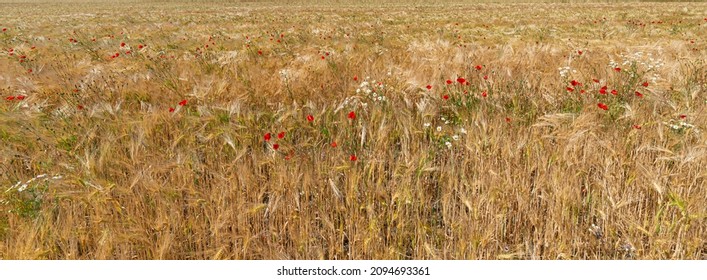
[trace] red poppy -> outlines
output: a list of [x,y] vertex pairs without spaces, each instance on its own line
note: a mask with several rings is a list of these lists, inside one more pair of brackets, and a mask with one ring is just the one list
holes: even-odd
[[608,110],[608,105],[607,105],[603,103],[598,103],[598,105],[597,103],[598,107],[604,110]]
[[449,95],[443,95],[443,97],[441,97],[445,100],[448,100],[449,99]]
[[648,87],[649,83],[646,81],[641,84],[645,87]]
[[262,50],[258,50],[258,54],[261,55],[263,54]]
[[348,118],[354,120],[356,117],[356,115],[354,111],[352,111],[348,113]]
[[325,58],[325,56],[321,56],[321,59],[324,60]]
[[461,83],[459,84],[464,84],[466,81],[464,78],[460,77],[457,79],[457,82]]
[[185,106],[187,104],[187,100],[185,99],[178,103],[180,106]]
[[577,52],[580,56],[581,54],[582,56],[583,52],[582,50],[578,50]]
[[123,47],[125,47],[126,43],[122,42],[121,42],[120,46]]
[[169,108],[169,112],[174,112],[175,110],[175,108],[171,107]]
[[308,115],[306,118],[308,122],[313,122],[314,118],[312,115]]
[[82,110],[85,108],[81,105],[78,105],[77,108],[78,110]]
[[15,98],[18,100],[24,100],[25,98],[25,96],[21,95],[19,95]]
[[681,119],[686,119],[687,116],[683,114],[679,116]]
[[643,94],[637,91],[635,91],[635,95],[638,97],[643,97]]
[[483,97],[487,97],[487,95],[488,95],[486,91],[483,91],[482,94]]
[[279,144],[273,144],[273,148],[274,150],[278,150],[279,148]]
[[477,70],[481,70],[482,68],[482,66],[480,65],[476,65],[475,68]]
[[633,128],[636,129],[641,129],[641,126],[639,125],[633,125]]
[[359,80],[358,79],[357,75],[353,77],[353,80],[355,81]]
[[598,83],[601,82],[597,79],[592,79],[594,83]]
[[619,72],[622,70],[620,67],[616,67],[615,69],[614,67],[614,71]]
[[605,95],[607,92],[607,88],[608,87],[604,86],[599,90],[599,93]]
[[329,145],[333,148],[336,148],[338,146],[336,142],[334,141]]
[[432,86],[428,84],[426,87],[428,90],[431,90]]
[[511,119],[508,117],[506,117],[505,120],[508,124],[509,123],[511,122]]
[[138,45],[138,49],[141,49],[145,46],[142,45]]
[[618,93],[619,92],[615,89],[612,89],[611,92],[612,95],[617,95]]
[[285,136],[285,132],[282,132],[278,133],[277,137],[279,138],[277,139],[283,139]]
[[27,73],[31,73],[34,71],[32,69],[28,69]]
[[7,31],[7,28],[3,28],[2,31],[5,32]]
[[271,133],[266,133],[264,136],[264,140],[266,141],[270,141],[271,139]]
[[7,101],[11,101],[15,99],[15,96],[9,96],[5,98]]
[[483,78],[485,80],[489,79],[488,78],[488,75],[484,75]]
[[571,87],[566,87],[566,90],[570,92],[574,91],[575,90]]
[[357,159],[356,155],[352,154],[351,156],[350,154],[350,161],[356,161]]
[[452,82],[451,80],[447,80],[446,82],[448,85],[453,83]]
[[570,82],[572,86],[578,86],[576,85],[581,84],[575,80],[573,80]]

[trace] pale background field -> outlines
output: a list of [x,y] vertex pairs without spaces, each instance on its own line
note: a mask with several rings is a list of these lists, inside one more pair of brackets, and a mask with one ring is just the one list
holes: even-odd
[[15,5],[3,0],[0,23],[0,79],[0,259],[707,259],[707,68],[707,3],[535,4],[378,4],[337,4],[331,1],[254,3],[181,3],[128,4],[124,2],[56,4],[44,0]]

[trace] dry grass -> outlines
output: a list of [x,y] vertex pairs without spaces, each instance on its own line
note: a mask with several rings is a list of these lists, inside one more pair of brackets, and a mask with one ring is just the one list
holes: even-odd
[[[0,43],[0,251],[1,259],[699,259],[707,259],[707,102],[706,89],[707,4],[585,4],[393,6],[302,6],[297,8],[218,5],[2,5]],[[470,84],[458,84],[457,77],[464,77]],[[559,68],[571,66],[562,78]],[[623,70],[615,72],[612,60]],[[606,84],[607,95],[598,92]],[[351,110],[357,119],[346,118]]]

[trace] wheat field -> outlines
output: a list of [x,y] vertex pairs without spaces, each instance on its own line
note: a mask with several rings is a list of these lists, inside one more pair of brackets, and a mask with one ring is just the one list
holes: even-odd
[[0,259],[707,259],[707,3],[456,3],[428,4],[415,2],[347,4],[338,1],[291,5],[284,2],[203,3],[192,2],[116,3],[3,3],[0,21]]

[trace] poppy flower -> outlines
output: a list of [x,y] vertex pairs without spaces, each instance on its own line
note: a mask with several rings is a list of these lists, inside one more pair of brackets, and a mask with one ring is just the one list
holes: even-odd
[[446,80],[446,84],[449,84],[447,85],[452,84],[452,81],[450,80]]
[[582,55],[583,53],[583,51],[581,50],[579,50],[577,51],[578,55]]
[[185,106],[187,104],[187,100],[185,99],[181,101],[178,103],[180,106]]
[[443,95],[443,99],[446,100],[450,99],[449,98],[449,95]]
[[618,93],[619,92],[615,89],[614,88],[611,92],[612,95],[617,95]]
[[458,83],[463,84],[467,81],[463,78],[461,77],[460,76],[457,80]]
[[263,54],[262,50],[258,50],[258,54],[261,55]]
[[643,94],[637,91],[635,91],[635,95],[638,97],[643,97]]
[[356,117],[356,115],[354,111],[352,111],[348,113],[348,118],[354,120]]
[[621,72],[622,69],[620,67],[616,67],[615,69],[614,67],[614,71],[619,72]]
[[121,42],[120,46],[123,47],[125,47],[126,43],[122,42]]
[[274,150],[278,150],[279,148],[279,144],[273,144],[273,148]]
[[605,95],[607,92],[607,88],[608,87],[604,86],[599,90],[599,93]]
[[145,46],[142,45],[138,45],[138,49],[141,49]]
[[79,110],[83,110],[85,108],[81,105],[77,105],[77,109]]
[[336,148],[338,146],[336,142],[334,141],[333,142],[332,141],[330,145],[332,148]]
[[486,91],[483,91],[482,94],[483,97],[487,97],[487,95],[488,95]]
[[641,126],[639,125],[633,125],[633,128],[636,129],[641,129]]
[[687,116],[683,114],[679,116],[681,119],[686,119]]
[[607,105],[603,103],[599,103],[596,105],[600,108],[604,110],[608,110],[608,105]]
[[9,96],[5,98],[7,101],[11,101],[15,99],[15,96]]
[[647,87],[648,87],[649,83],[646,81],[642,83],[642,86]]
[[266,133],[264,136],[264,140],[266,141],[270,141],[271,139],[271,133]]
[[475,68],[477,70],[481,70],[482,68],[482,66],[480,65],[476,65]]
[[580,83],[575,80],[573,80],[570,82],[572,86],[576,86],[580,84]]
[[566,87],[566,90],[569,92],[571,92],[575,90],[571,87]]
[[485,80],[489,79],[488,78],[488,75],[484,75],[483,78]]
[[16,99],[19,100],[24,100],[25,98],[25,96],[21,95],[16,96]]
[[506,117],[505,120],[508,124],[509,123],[511,122],[511,119],[508,117]]
[[428,90],[431,90],[432,86],[428,84],[426,87]]
[[358,80],[358,76],[357,75],[353,77],[353,80],[356,81]]
[[353,154],[351,155],[350,156],[350,161],[356,161],[357,160],[357,156]]
[[594,83],[598,83],[601,82],[597,79],[592,79]]
[[7,28],[3,28],[2,31],[5,32],[7,31]]
[[314,118],[312,115],[308,115],[306,118],[308,122],[313,122]]
[[169,108],[169,112],[174,112],[175,110],[175,108],[171,107]]
[[277,139],[283,139],[285,136],[285,132],[282,132],[278,133],[277,137],[279,138]]

